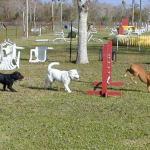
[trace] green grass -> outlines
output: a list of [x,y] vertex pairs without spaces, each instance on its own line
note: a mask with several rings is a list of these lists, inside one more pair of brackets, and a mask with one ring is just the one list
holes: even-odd
[[[48,61],[44,63],[34,64],[29,64],[29,49],[38,44],[33,41],[34,37],[32,37],[28,40],[16,39],[17,45],[26,47],[21,53],[21,65],[19,70],[26,78],[22,81],[15,83],[14,88],[19,92],[13,93],[0,91],[0,150],[44,150],[77,149],[81,150],[85,149],[102,150],[146,150],[150,149],[150,95],[147,91],[146,86],[137,79],[138,83],[137,85],[130,83],[130,79],[122,77],[126,68],[132,63],[142,63],[147,70],[150,70],[150,64],[149,53],[143,53],[133,49],[127,52],[126,48],[120,48],[117,55],[117,62],[113,63],[113,73],[112,75],[113,81],[123,81],[125,86],[117,88],[111,87],[115,90],[119,90],[124,94],[120,97],[109,97],[107,98],[95,96],[89,96],[85,93],[90,89],[93,89],[92,82],[96,80],[101,81],[101,63],[98,58],[99,43],[90,43],[88,49],[88,54],[90,63],[85,65],[79,65],[69,62],[69,44],[59,43],[61,44],[49,43],[44,43],[48,46],[53,46],[54,50],[48,52]],[[47,71],[47,66],[52,61],[59,61],[60,65],[55,67],[60,69],[64,69],[68,70],[76,67],[80,72],[80,81],[72,81],[70,87],[74,93],[69,94],[65,92],[62,84],[56,82],[53,86],[53,90],[44,90],[44,81]],[[73,47],[72,61],[74,61],[76,57],[76,45],[74,42]],[[0,71],[5,73],[11,71]]]

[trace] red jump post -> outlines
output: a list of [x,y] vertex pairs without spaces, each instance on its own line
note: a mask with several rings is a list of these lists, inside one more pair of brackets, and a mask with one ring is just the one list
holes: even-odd
[[[113,82],[112,79],[112,41],[109,41],[106,45],[105,43],[102,49],[102,59],[103,57],[102,66],[102,82],[95,81],[93,84],[95,86],[94,89],[95,90],[89,90],[87,93],[90,95],[95,95],[107,97],[110,96],[120,96],[123,94],[119,91],[116,91],[108,90],[108,86],[122,86],[123,84],[123,82]],[[97,88],[98,88],[101,87],[101,90],[97,90]]]
[[125,31],[124,30],[123,26],[128,26],[129,24],[128,18],[123,18],[121,23],[119,27],[119,34],[123,35]]

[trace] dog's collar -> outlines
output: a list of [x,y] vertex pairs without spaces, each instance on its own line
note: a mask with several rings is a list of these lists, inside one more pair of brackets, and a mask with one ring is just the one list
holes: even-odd
[[69,72],[68,71],[68,75],[71,80],[73,80],[72,77],[71,77]]

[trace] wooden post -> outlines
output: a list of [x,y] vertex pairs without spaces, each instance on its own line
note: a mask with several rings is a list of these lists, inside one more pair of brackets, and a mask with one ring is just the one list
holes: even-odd
[[[105,97],[112,96],[120,96],[123,94],[119,91],[113,91],[108,89],[108,86],[122,86],[123,84],[123,82],[112,82],[112,41],[109,41],[106,45],[105,43],[102,49],[102,59],[103,57],[102,66],[102,81],[100,82],[96,81],[93,83],[94,87],[95,85],[94,90],[90,90],[86,92],[90,95],[96,95]],[[101,90],[97,90],[95,89],[100,88],[101,86]]]

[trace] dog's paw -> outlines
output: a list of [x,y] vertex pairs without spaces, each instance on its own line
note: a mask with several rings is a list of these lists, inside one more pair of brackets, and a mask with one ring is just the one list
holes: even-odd
[[127,74],[124,74],[124,77],[127,77]]
[[150,86],[148,86],[148,92],[150,92]]
[[71,93],[73,92],[70,90],[65,89],[66,92]]
[[73,92],[70,90],[65,89],[66,92],[71,93]]
[[134,81],[135,84],[137,84],[137,81]]

